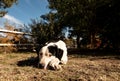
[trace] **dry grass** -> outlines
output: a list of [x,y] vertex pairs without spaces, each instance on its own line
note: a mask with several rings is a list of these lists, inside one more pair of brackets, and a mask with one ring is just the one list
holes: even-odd
[[114,56],[99,56],[95,57],[91,56],[83,56],[73,55],[69,55],[69,59],[68,64],[63,66],[63,70],[61,71],[46,70],[40,69],[36,67],[37,63],[35,58],[36,56],[36,54],[34,53],[18,53],[16,54],[13,53],[9,54],[0,54],[0,81],[120,81],[120,60],[118,57]]

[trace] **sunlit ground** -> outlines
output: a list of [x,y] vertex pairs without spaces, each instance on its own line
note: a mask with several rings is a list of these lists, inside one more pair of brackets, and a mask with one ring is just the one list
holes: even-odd
[[0,57],[0,81],[119,81],[120,79],[120,57],[118,56],[87,56],[83,55],[71,54],[68,55],[69,59],[67,65],[63,65],[62,68],[64,68],[60,71],[49,70],[45,70],[38,68],[37,69],[36,54],[34,53],[18,53],[2,54],[1,52]]

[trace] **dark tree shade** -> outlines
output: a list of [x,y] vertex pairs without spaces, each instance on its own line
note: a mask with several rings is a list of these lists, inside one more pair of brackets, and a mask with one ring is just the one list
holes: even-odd
[[[92,47],[94,47],[95,36],[98,35],[102,35],[101,39],[103,42],[106,37],[110,43],[108,44],[112,44],[113,49],[114,47],[116,48],[120,46],[119,39],[117,38],[120,38],[120,5],[120,0],[48,0],[49,4],[49,8],[52,10],[55,10],[57,15],[59,15],[60,23],[61,23],[65,26],[72,27],[73,29],[71,34],[77,37],[78,45],[79,43],[79,38],[81,35],[84,36],[88,37],[88,38],[90,41]],[[86,36],[87,35],[89,36]]]

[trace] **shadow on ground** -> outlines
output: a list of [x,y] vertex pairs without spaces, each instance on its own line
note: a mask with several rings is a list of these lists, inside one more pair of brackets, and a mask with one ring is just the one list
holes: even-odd
[[20,66],[24,67],[25,66],[29,66],[38,67],[38,61],[39,61],[37,57],[31,57],[25,60],[18,61],[17,65]]
[[[22,60],[17,62],[17,65],[21,67],[30,66],[41,69],[43,69],[43,67],[39,64],[38,66],[39,59],[36,57],[31,57],[25,60]],[[47,66],[47,69],[52,70],[54,70],[54,68],[49,66],[48,68]]]
[[95,60],[102,59],[109,59],[120,60],[120,52],[117,52],[113,50],[98,50],[94,49],[96,50],[88,49],[76,49],[72,48],[74,49],[68,49],[68,55],[74,55],[74,58],[78,58],[79,57],[81,58],[84,57],[86,58],[93,57],[89,59],[91,60]]
[[116,55],[120,56],[120,52],[118,51],[113,50],[109,49],[107,50],[93,49],[78,49],[72,48],[74,49],[68,49],[68,54],[75,54],[82,55],[86,55],[90,56],[88,55],[92,56],[90,55],[95,56],[111,56],[112,54],[112,56]]
[[[75,55],[76,56],[77,54],[77,58],[79,55],[80,57],[83,56],[87,58],[87,56],[92,56],[96,58],[97,57],[101,56],[100,58],[102,59],[106,59],[106,58],[106,57],[102,57],[104,56],[108,56],[112,56],[112,60],[113,58],[116,59],[120,60],[120,54],[117,52],[115,52],[111,50],[106,50],[108,51],[104,50],[93,50],[87,49],[89,50],[83,49],[68,49],[68,56],[71,55]],[[38,61],[39,61],[37,57],[31,57],[29,58],[24,60],[18,61],[17,65],[19,66],[23,66],[21,67],[26,66],[32,66],[38,68]],[[109,58],[107,57],[107,59]]]

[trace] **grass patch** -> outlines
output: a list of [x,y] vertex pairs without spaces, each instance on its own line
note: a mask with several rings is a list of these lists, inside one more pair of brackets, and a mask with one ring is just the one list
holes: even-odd
[[28,80],[33,81],[119,81],[120,79],[120,60],[118,57],[120,56],[92,56],[78,55],[76,54],[72,55],[68,55],[69,59],[68,63],[65,65],[63,65],[63,70],[61,71],[46,70],[40,69],[36,67],[37,62],[36,58],[36,54],[34,53],[12,53],[10,54],[0,54],[0,81],[30,81]]

